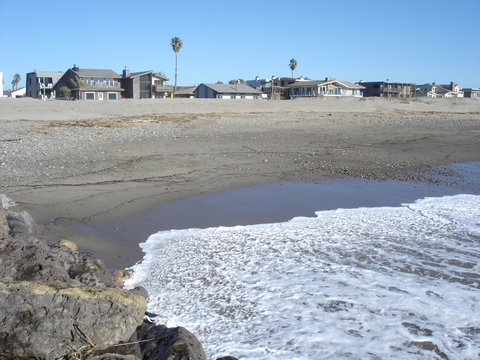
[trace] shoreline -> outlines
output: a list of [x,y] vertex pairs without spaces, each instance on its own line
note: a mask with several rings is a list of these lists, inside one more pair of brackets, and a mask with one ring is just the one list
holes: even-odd
[[443,99],[400,101],[366,98],[362,99],[306,99],[291,101],[199,101],[195,100],[125,101],[97,103],[77,102],[46,102],[30,99],[0,99],[0,163],[1,191],[14,199],[40,223],[44,224],[42,237],[53,242],[63,237],[78,243],[79,248],[97,253],[107,253],[113,249],[108,243],[86,235],[76,230],[77,225],[112,221],[145,212],[155,206],[197,195],[263,184],[293,181],[319,181],[341,177],[363,178],[381,181],[392,180],[432,182],[421,174],[435,166],[450,163],[480,161],[480,102],[469,99]]
[[[111,245],[116,250],[95,255],[102,257],[107,266],[127,268],[142,260],[144,254],[139,244],[146,241],[149,236],[162,231],[217,227],[230,227],[271,223],[287,222],[296,217],[315,217],[316,211],[371,207],[398,207],[405,203],[410,203],[426,197],[439,197],[463,194],[480,194],[480,185],[474,182],[480,172],[480,163],[461,164],[467,170],[458,172],[451,169],[456,165],[442,166],[430,175],[432,182],[406,182],[390,180],[380,182],[356,178],[342,178],[328,179],[312,182],[283,182],[249,186],[220,192],[205,193],[157,205],[146,211],[122,218],[101,222],[80,224],[76,227],[83,233],[101,239]],[[440,170],[453,172],[448,177],[443,177],[438,184],[433,182]],[[473,169],[474,174],[468,174],[468,168]]]

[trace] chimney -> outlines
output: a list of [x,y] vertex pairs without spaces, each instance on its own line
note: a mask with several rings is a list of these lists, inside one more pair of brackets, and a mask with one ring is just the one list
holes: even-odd
[[259,80],[259,76],[256,76],[255,79],[257,82]]
[[76,64],[74,64],[72,70],[74,71],[78,71],[79,69]]
[[130,71],[127,67],[126,65],[125,68],[123,71],[123,76],[124,78],[130,76]]
[[236,90],[238,91],[239,80],[237,80],[236,83]]
[[334,81],[337,79],[334,77],[327,77],[326,76],[325,81]]
[[450,84],[451,91],[454,91],[455,89],[456,84],[455,83],[453,80]]

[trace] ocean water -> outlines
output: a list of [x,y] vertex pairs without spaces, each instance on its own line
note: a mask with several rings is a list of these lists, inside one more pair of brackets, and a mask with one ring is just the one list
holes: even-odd
[[480,356],[480,195],[460,195],[426,198],[396,207],[376,207],[320,211],[311,217],[298,217],[286,222],[258,225],[162,231],[152,235],[140,245],[145,254],[143,260],[133,267],[134,274],[125,287],[143,286],[149,291],[148,310],[159,315],[154,320],[168,326],[185,326],[201,340],[209,359],[228,354],[243,359],[383,359],[387,358],[404,359],[427,358],[474,359]]

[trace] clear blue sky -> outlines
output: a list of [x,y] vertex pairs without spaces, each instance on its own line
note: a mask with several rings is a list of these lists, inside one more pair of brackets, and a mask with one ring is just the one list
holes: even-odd
[[36,69],[40,71],[64,71],[76,64],[81,68],[97,68],[112,69],[119,74],[126,64],[133,72],[147,70],[161,71],[174,81],[175,55],[170,46],[171,37],[179,36],[184,42],[178,60],[178,85],[190,85],[241,78],[250,80],[255,77],[290,76],[289,60],[294,57],[299,63],[294,75],[318,79],[330,76],[354,82],[384,80],[421,83],[429,82],[446,83],[455,81],[464,87],[480,87],[479,61],[480,57],[480,0],[291,0],[163,1],[131,0],[102,1],[84,0],[78,1],[0,0],[1,37],[0,72],[4,73],[4,89],[10,88],[14,73],[19,73],[23,78],[19,85],[24,86],[25,74]]

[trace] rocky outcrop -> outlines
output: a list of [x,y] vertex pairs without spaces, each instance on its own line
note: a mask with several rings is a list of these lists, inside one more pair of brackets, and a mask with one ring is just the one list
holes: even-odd
[[183,327],[168,328],[164,326],[155,324],[147,320],[137,329],[137,335],[139,340],[143,358],[152,359],[159,359],[180,360],[184,359],[195,360],[206,360],[206,356],[202,346],[196,337]]
[[2,203],[0,211],[0,277],[13,281],[59,281],[77,285],[102,286],[114,286],[113,278],[100,260],[95,258],[92,254],[73,251],[71,247],[60,245],[50,245],[32,236],[34,229],[34,222],[28,214],[17,207],[7,198],[3,195],[0,199]]
[[117,271],[114,276],[108,272],[102,262],[91,254],[78,252],[74,243],[64,240],[55,245],[50,245],[34,237],[35,225],[31,217],[4,195],[0,196],[0,359],[49,359],[138,360],[142,359],[195,360],[206,360],[203,347],[195,336],[183,328],[168,328],[155,324],[144,318],[147,294],[144,288],[137,288],[129,291],[122,289],[123,281],[129,274],[125,271]]
[[129,339],[143,319],[146,306],[146,299],[122,289],[79,286],[72,286],[66,283],[46,283],[26,281],[12,283],[0,281],[0,340],[4,346],[4,352],[8,348],[7,358],[16,358],[31,355],[48,359],[57,358],[69,353],[98,349],[104,349],[110,346]]

